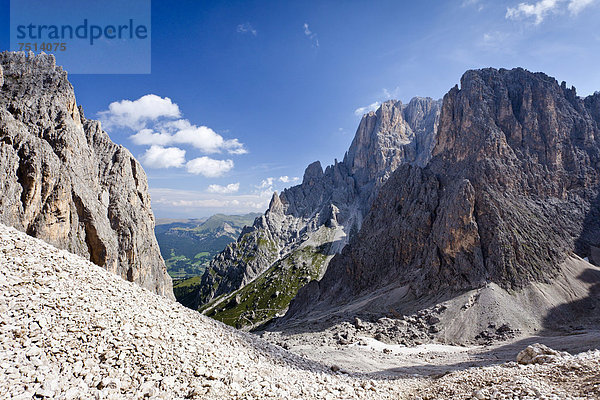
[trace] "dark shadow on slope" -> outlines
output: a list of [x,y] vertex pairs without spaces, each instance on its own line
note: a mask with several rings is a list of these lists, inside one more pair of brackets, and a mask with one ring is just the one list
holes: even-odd
[[544,320],[544,327],[546,331],[561,332],[567,332],[580,331],[584,329],[592,329],[600,327],[600,270],[588,268],[577,277],[581,281],[591,285],[589,292],[587,297],[573,302],[560,305],[551,310],[546,316]]
[[[550,310],[545,316],[542,324],[544,329],[534,336],[524,337],[515,341],[508,341],[504,344],[496,342],[493,346],[482,347],[480,352],[470,353],[468,357],[457,356],[455,362],[445,364],[433,362],[428,362],[426,355],[421,359],[422,363],[377,371],[369,374],[374,379],[386,379],[390,377],[402,378],[413,374],[417,374],[435,377],[450,372],[475,367],[491,366],[515,361],[517,354],[529,345],[536,343],[542,343],[556,350],[565,351],[574,354],[600,348],[600,270],[592,267],[586,269],[576,278],[590,287],[586,297],[570,303],[562,304]],[[291,334],[315,332],[322,331],[342,321],[351,321],[350,315],[340,310],[339,314],[309,322],[295,321],[285,321],[284,335],[286,331]],[[454,296],[446,296],[437,298],[431,298],[425,303],[423,299],[406,301],[407,309],[420,307],[425,308],[429,305],[438,304]],[[356,314],[365,320],[369,320],[369,314]],[[373,314],[371,320],[373,321],[382,316]],[[270,328],[277,331],[278,326],[275,322]],[[398,316],[388,315],[393,318]]]
[[590,204],[590,208],[584,220],[582,232],[575,243],[575,252],[582,257],[588,257],[589,261],[596,266],[600,266],[600,191],[595,200]]
[[[390,369],[378,372],[385,375],[419,374],[432,375],[478,366],[486,366],[515,361],[517,354],[527,346],[534,343],[542,343],[556,350],[565,351],[574,354],[600,348],[600,269],[588,268],[577,276],[578,280],[590,286],[588,294],[585,298],[559,305],[548,312],[543,321],[543,330],[538,335],[526,338],[473,355],[474,360],[444,365],[425,364]],[[600,266],[600,193],[592,203],[584,221],[582,232],[575,242],[575,251],[582,257],[587,257],[592,264]]]
[[[429,308],[452,299],[463,293],[441,293],[418,299],[408,287],[398,287],[393,283],[389,287],[381,288],[358,295],[353,302],[349,303],[332,304],[328,302],[314,301],[315,307],[309,312],[288,318],[274,319],[270,324],[263,326],[261,330],[268,331],[272,330],[291,335],[302,333],[311,333],[323,331],[342,322],[353,322],[357,317],[364,321],[375,322],[379,319],[385,317],[394,319],[403,316],[408,316],[421,310]],[[316,288],[319,282],[313,281],[308,284]],[[380,311],[365,311],[367,309]]]
[[[459,370],[475,366],[484,366],[495,365],[516,360],[517,354],[527,346],[536,342],[545,344],[554,349],[574,354],[600,348],[600,271],[591,267],[578,274],[577,279],[589,287],[587,295],[569,303],[562,304],[548,311],[542,322],[543,330],[532,336],[482,349],[480,353],[472,354],[469,360],[455,362],[439,365],[428,363],[425,358],[422,365],[414,365],[384,370],[373,373],[375,377],[379,374],[383,376],[413,374],[435,375],[450,371]],[[307,313],[284,321],[275,321],[265,330],[277,330],[283,328],[283,335],[286,331],[292,334],[318,332],[344,321],[352,322],[354,315],[366,320],[374,320],[385,315],[372,315],[361,313],[354,314],[342,311],[346,305],[338,305],[335,312],[328,315],[325,309],[320,314],[319,309],[321,304],[316,296],[313,303],[316,307]],[[599,252],[600,244],[600,194],[592,202],[585,218],[580,236],[575,241],[575,252],[579,255],[598,265],[599,261],[594,258],[594,251]],[[393,300],[397,303],[408,303],[406,308],[410,308],[410,301],[424,308],[449,299],[455,296],[449,295],[445,298],[412,300],[400,298]],[[401,314],[408,314],[399,308]],[[312,286],[319,285],[313,281]],[[453,295],[459,296],[460,292]]]

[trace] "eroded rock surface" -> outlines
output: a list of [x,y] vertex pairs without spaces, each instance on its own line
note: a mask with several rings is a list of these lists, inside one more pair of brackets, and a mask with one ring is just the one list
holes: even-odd
[[560,352],[552,349],[545,345],[538,343],[536,343],[528,346],[517,355],[516,361],[520,364],[540,364],[560,361],[561,358],[569,357],[570,355],[566,352]]
[[[307,167],[301,184],[274,194],[268,210],[256,220],[253,226],[243,231],[237,242],[229,246],[214,259],[204,276],[198,298],[198,304],[214,303],[203,308],[204,312],[217,318],[224,312],[222,320],[233,325],[263,322],[286,308],[299,287],[323,275],[332,256],[339,252],[360,227],[377,191],[398,166],[404,164],[425,165],[430,157],[439,118],[440,102],[427,98],[415,98],[405,105],[398,101],[387,101],[376,111],[363,116],[352,143],[342,162],[336,162],[324,170],[318,160]],[[276,289],[285,294],[282,301],[265,302],[261,296],[242,293],[244,306],[235,312],[227,310],[231,293],[249,284],[268,271],[271,279],[286,275],[292,282]],[[262,287],[251,287],[247,291],[252,293],[263,292]],[[288,271],[293,264],[307,267],[297,271]],[[244,312],[248,307],[254,310],[254,315]]]
[[[508,291],[520,291],[534,282],[551,283],[561,272],[561,265],[573,252],[585,258],[600,241],[600,226],[598,193],[600,178],[600,115],[598,111],[599,92],[584,99],[576,96],[575,90],[541,73],[531,73],[523,69],[505,70],[486,69],[466,72],[461,80],[461,88],[455,87],[444,97],[437,140],[431,161],[424,168],[414,165],[402,165],[392,175],[380,191],[360,231],[342,253],[334,258],[321,281],[304,287],[290,308],[288,318],[309,313],[319,304],[322,309],[335,310],[360,298],[364,300],[362,309],[387,314],[391,305],[410,313],[423,306],[419,299],[428,299],[434,303],[493,283]],[[368,296],[381,288],[406,288],[401,296],[387,298],[385,303],[367,301]]]
[[172,285],[154,235],[154,218],[151,208],[146,176],[141,166],[128,150],[112,142],[98,122],[84,118],[82,107],[77,106],[73,88],[67,79],[67,73],[57,66],[53,56],[5,52],[0,54],[0,68],[3,81],[0,92],[0,213],[0,221],[59,247],[80,255],[116,274],[164,296],[172,297]]

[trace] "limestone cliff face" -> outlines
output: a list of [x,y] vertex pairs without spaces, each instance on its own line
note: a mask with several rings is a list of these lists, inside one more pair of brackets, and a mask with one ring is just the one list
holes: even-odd
[[[257,219],[252,227],[243,231],[238,240],[216,257],[203,277],[198,303],[202,305],[220,296],[226,299],[227,295],[255,280],[267,271],[283,264],[308,266],[300,280],[322,276],[331,257],[342,249],[350,236],[358,231],[376,193],[394,169],[403,164],[425,165],[429,160],[438,122],[441,102],[426,98],[415,98],[405,105],[398,101],[385,102],[376,112],[371,112],[363,116],[351,146],[343,161],[334,163],[324,170],[318,160],[307,167],[301,184],[285,190],[279,195],[275,193],[265,214]],[[287,301],[271,304],[268,308],[281,310],[287,308]],[[221,301],[205,310],[209,315],[218,316],[211,313]],[[290,298],[296,293],[288,293],[284,283],[278,291],[287,293]],[[262,318],[244,316],[245,319],[256,321]],[[277,274],[273,273],[272,281],[277,281]]]
[[541,73],[531,73],[522,69],[507,70],[486,69],[466,72],[461,80],[461,88],[455,87],[444,97],[437,138],[431,161],[425,167],[404,165],[395,171],[380,191],[360,231],[342,253],[333,259],[322,280],[301,291],[290,308],[289,317],[307,312],[319,302],[324,309],[351,302],[359,296],[384,287],[408,287],[414,299],[476,289],[492,283],[508,290],[519,290],[534,282],[552,282],[562,262],[574,252],[583,257],[591,256],[600,243],[600,134],[599,93],[584,99],[577,97],[575,90]]
[[0,222],[14,227],[54,245],[82,256],[118,275],[162,295],[172,298],[172,285],[153,233],[154,219],[151,208],[146,176],[141,166],[126,149],[113,143],[97,121],[87,120],[77,105],[73,89],[61,67],[55,66],[54,56],[4,52],[0,54],[0,144]]

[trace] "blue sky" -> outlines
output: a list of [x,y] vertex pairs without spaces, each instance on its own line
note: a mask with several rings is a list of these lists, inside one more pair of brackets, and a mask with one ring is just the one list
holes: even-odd
[[[389,98],[407,101],[414,96],[442,97],[460,78],[466,69],[486,67],[521,67],[544,72],[577,87],[580,96],[600,90],[600,0],[555,0],[503,1],[489,0],[425,1],[300,1],[296,2],[232,1],[153,1],[152,6],[152,74],[143,75],[69,75],[78,99],[88,118],[101,119],[113,140],[128,147],[146,168],[156,217],[202,217],[218,212],[235,213],[265,210],[272,192],[294,184],[309,163],[319,159],[324,167],[345,155],[363,111]],[[0,49],[9,49],[8,1],[2,0]]]

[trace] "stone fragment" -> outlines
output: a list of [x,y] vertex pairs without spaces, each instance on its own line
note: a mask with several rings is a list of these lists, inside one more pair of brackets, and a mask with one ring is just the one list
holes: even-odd
[[538,343],[536,343],[528,346],[517,355],[516,361],[520,364],[541,364],[549,362],[554,362],[561,358],[570,355],[565,352],[561,352],[554,350],[550,348],[545,345]]

